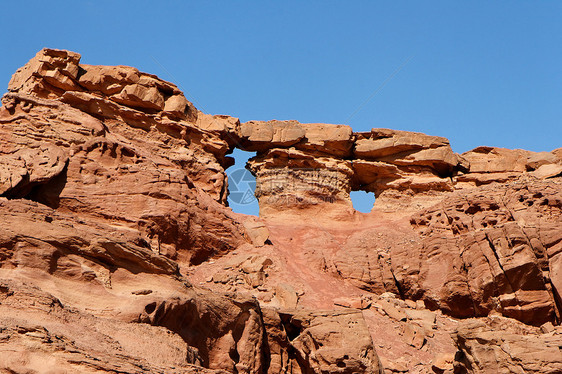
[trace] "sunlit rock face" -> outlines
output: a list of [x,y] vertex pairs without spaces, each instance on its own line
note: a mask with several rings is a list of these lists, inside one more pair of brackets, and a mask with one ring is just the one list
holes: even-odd
[[[348,249],[333,258],[337,273],[370,291],[400,291],[403,297],[423,300],[426,305],[458,317],[484,316],[493,311],[533,325],[558,320],[560,309],[558,280],[552,282],[546,253],[554,241],[544,239],[560,222],[560,188],[555,176],[560,175],[561,162],[557,152],[534,152],[481,147],[461,155],[453,153],[447,139],[418,133],[376,128],[367,133],[354,133],[341,125],[302,124],[294,121],[244,122],[239,135],[242,145],[258,154],[247,163],[257,180],[256,195],[259,199],[261,216],[272,221],[305,222],[311,219],[326,226],[348,220],[351,228],[362,215],[352,210],[348,192],[360,189],[373,192],[378,196],[372,213],[386,213],[409,219],[411,233],[405,229],[402,234],[416,244],[412,246],[396,246],[390,240],[386,254],[378,249],[364,260],[359,252],[370,249],[363,246],[356,256],[347,256],[356,251],[355,245],[343,244]],[[354,234],[374,243],[365,231],[352,230]],[[392,266],[386,267],[376,258],[387,258]]]
[[311,208],[325,202],[343,211],[350,209],[349,191],[354,190],[366,190],[380,196],[392,196],[392,192],[407,193],[421,193],[453,190],[452,176],[466,169],[466,161],[452,151],[446,139],[417,133],[374,128],[370,133],[353,133],[348,126],[320,124],[302,124],[295,121],[278,121],[260,122],[252,121],[241,124],[239,133],[240,143],[244,149],[257,152],[257,156],[250,161],[248,167],[256,176],[258,197],[262,214],[268,215],[272,212]]
[[324,210],[328,209],[334,212],[348,213],[352,211],[349,194],[353,172],[350,161],[346,160],[351,154],[353,134],[350,127],[342,125],[312,124],[302,124],[296,121],[251,121],[240,125],[240,144],[244,149],[257,152],[257,155],[248,162],[248,168],[256,177],[256,196],[259,200],[261,216],[274,216],[278,214],[297,214],[304,210],[311,212],[319,209]]
[[[446,138],[383,128],[357,134],[349,126],[276,120],[241,122],[233,117],[199,112],[175,85],[127,66],[94,66],[81,64],[79,53],[45,48],[14,74],[0,108],[0,372],[43,372],[50,369],[68,372],[177,373],[404,373],[559,372],[562,340],[562,148],[548,153],[480,147],[460,155],[453,152]],[[236,214],[227,205],[228,179],[224,170],[233,164],[233,148],[256,152],[247,167],[256,178],[260,217]],[[377,195],[370,214],[355,212],[349,194],[359,189]]]
[[267,216],[275,215],[281,212],[322,209],[349,211],[352,209],[351,200],[349,195],[352,170],[350,162],[327,157],[315,158],[305,152],[293,149],[282,149],[276,148],[252,158],[248,163],[248,167],[256,177],[256,193],[260,206],[260,216]]

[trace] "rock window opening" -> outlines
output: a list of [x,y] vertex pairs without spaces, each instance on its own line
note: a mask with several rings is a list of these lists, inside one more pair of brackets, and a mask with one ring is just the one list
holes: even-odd
[[244,151],[236,148],[231,155],[235,160],[235,164],[226,170],[228,178],[228,204],[234,212],[239,213],[258,216],[259,212],[259,207],[258,202],[255,196],[256,178],[245,167],[249,158],[255,156],[255,152]]
[[375,195],[373,192],[357,191],[350,191],[350,197],[352,201],[353,207],[355,210],[364,213],[370,213],[372,209],[375,202]]

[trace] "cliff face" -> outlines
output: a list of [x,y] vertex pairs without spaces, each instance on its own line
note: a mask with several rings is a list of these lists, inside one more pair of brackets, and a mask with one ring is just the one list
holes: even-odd
[[[304,373],[454,372],[562,372],[560,319],[562,304],[562,150],[537,153],[480,146],[461,155],[453,152],[446,138],[386,129],[355,134],[349,126],[278,121],[240,123],[235,117],[207,115],[197,110],[175,85],[133,68],[83,65],[77,53],[46,48],[14,74],[0,109],[0,319],[0,369],[43,373],[46,366],[71,372]],[[234,163],[227,155],[235,148],[257,152],[247,166],[256,177],[260,218],[233,213],[226,203],[228,181],[224,170]],[[348,194],[356,189],[373,192],[377,197],[371,214],[355,212]]]

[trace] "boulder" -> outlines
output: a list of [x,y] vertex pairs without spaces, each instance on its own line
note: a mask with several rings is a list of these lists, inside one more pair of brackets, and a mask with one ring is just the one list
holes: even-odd
[[296,355],[298,361],[304,362],[301,372],[330,373],[383,373],[383,369],[374,350],[372,341],[365,324],[359,312],[349,311],[341,311],[313,312],[301,311],[290,314],[280,313],[281,319]]
[[463,153],[462,156],[470,162],[470,173],[493,173],[516,172],[522,172],[526,171],[527,160],[534,154],[532,152],[523,150],[513,150],[495,147],[480,146],[470,151]]
[[285,283],[281,283],[276,286],[275,291],[275,297],[281,309],[296,309],[298,303],[299,297],[292,285]]
[[241,140],[241,144],[245,150],[252,151],[258,151],[262,152],[272,148],[292,146],[302,140],[305,136],[305,131],[301,124],[296,121],[279,121],[273,120],[268,122],[260,121],[252,121],[241,124],[239,135]]
[[425,149],[436,149],[442,147],[450,147],[447,138],[426,135],[421,133],[375,128],[369,133],[358,133],[354,149],[354,155],[358,158],[375,160],[393,155],[401,154],[405,152],[416,152]]
[[537,328],[530,327],[509,319],[497,317],[486,320],[468,320],[460,324],[453,337],[459,348],[459,352],[454,359],[455,373],[486,373],[490,372],[505,373],[556,373],[562,371],[562,358],[559,347],[562,343],[562,334],[558,332],[550,335],[540,333]]

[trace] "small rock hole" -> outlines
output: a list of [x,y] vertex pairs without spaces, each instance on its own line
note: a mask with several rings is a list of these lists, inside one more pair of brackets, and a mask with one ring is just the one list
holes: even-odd
[[153,313],[156,307],[156,302],[152,302],[152,303],[146,305],[145,307],[145,311],[148,315],[149,314]]

